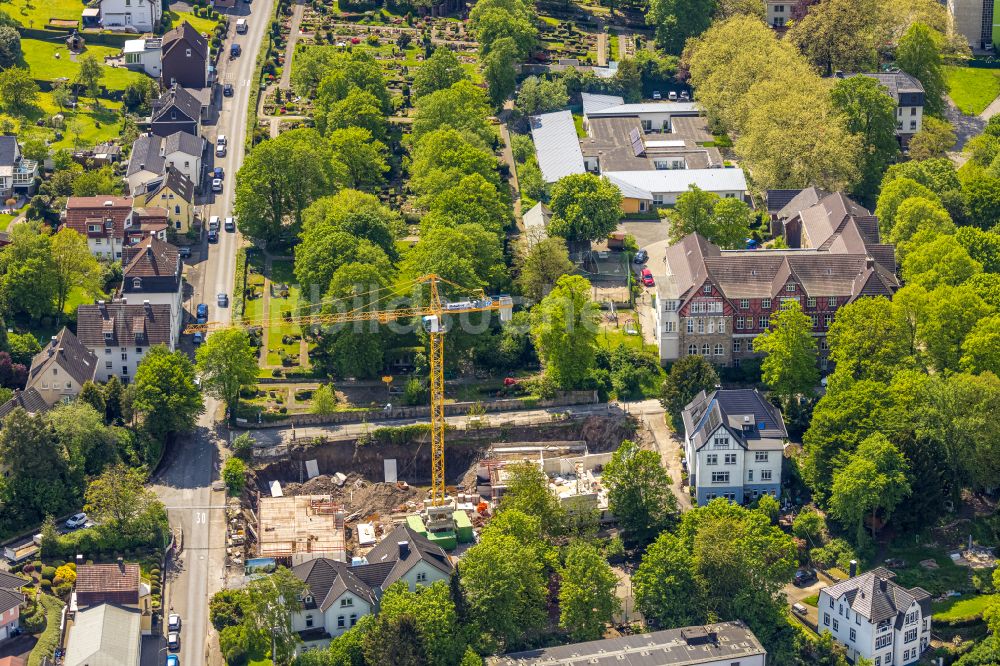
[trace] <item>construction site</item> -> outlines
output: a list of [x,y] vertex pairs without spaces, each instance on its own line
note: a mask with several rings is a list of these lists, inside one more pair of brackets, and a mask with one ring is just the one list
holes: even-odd
[[569,511],[595,511],[603,523],[611,522],[606,491],[601,484],[601,472],[623,439],[635,436],[636,421],[617,410],[609,410],[607,414],[590,414],[515,428],[488,428],[450,433],[445,453],[446,501],[435,505],[431,494],[428,434],[414,433],[403,441],[377,442],[349,440],[299,441],[283,460],[272,460],[253,469],[256,482],[229,511],[228,562],[231,574],[238,576],[282,564],[290,567],[321,556],[349,563],[358,561],[396,526],[404,524],[455,555],[474,542],[503,496],[511,463],[534,463],[548,476],[550,489]]

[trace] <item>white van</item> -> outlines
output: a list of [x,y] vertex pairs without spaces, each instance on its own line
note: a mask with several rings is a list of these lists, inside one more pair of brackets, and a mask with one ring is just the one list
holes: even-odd
[[248,31],[248,24],[246,18],[239,18],[236,23],[236,32],[239,34],[246,34]]

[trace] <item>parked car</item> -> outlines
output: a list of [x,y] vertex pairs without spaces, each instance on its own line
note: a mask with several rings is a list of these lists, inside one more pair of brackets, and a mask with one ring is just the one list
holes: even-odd
[[206,304],[202,303],[197,305],[196,312],[196,323],[201,324],[206,323],[208,319],[208,309]]
[[217,137],[216,148],[216,157],[224,157],[227,152],[227,140],[225,135],[220,135]]
[[217,295],[217,302],[220,307],[227,307],[229,303],[227,293],[222,292]]
[[169,654],[166,659],[166,666],[180,666],[180,661],[178,656],[173,654]]
[[167,641],[167,646],[169,650],[174,651],[178,651],[180,647],[180,638],[178,633],[173,632],[168,634]]
[[223,188],[223,183],[222,179],[218,178],[213,178],[211,188],[213,192],[218,193],[222,192]]
[[649,268],[644,268],[641,273],[641,281],[644,286],[651,287],[655,285],[655,281],[651,272]]
[[69,529],[77,529],[84,526],[88,519],[87,514],[83,512],[80,512],[67,519],[64,526]]
[[235,43],[231,45],[230,54],[230,58],[235,58],[240,56],[242,51],[240,44]]
[[190,246],[179,246],[179,253],[181,258],[187,258],[191,257],[192,252]]
[[217,243],[219,238],[219,234],[218,230],[209,230],[208,235],[208,243]]
[[662,98],[660,91],[653,91],[652,95],[652,99],[655,100],[661,100]]
[[792,606],[792,611],[797,614],[801,616],[807,616],[807,610],[806,606],[801,603],[796,602]]
[[810,569],[800,569],[796,571],[793,582],[797,586],[804,586],[817,580],[817,575],[815,571]]
[[232,84],[226,83],[223,87],[223,95],[226,97],[232,97],[234,94],[234,88]]
[[236,228],[235,222],[233,217],[227,217],[225,220],[224,227],[225,231],[230,232],[235,232]]
[[224,168],[220,166],[216,166],[213,171],[213,177],[217,179],[224,180]]
[[169,632],[179,632],[181,627],[181,618],[179,614],[173,613],[168,614],[168,624],[167,622]]
[[193,337],[193,341],[195,345],[199,345],[204,341],[204,337],[202,332],[199,331],[194,333]]
[[676,101],[678,100],[678,96],[677,92],[673,91],[670,91],[668,95],[668,99],[671,101]]
[[680,100],[683,101],[690,101],[690,95],[688,91],[682,91],[680,94]]
[[636,254],[633,260],[635,264],[644,264],[648,259],[648,253],[645,249],[640,249]]
[[208,227],[209,231],[217,231],[220,227],[220,217],[213,214],[210,218]]
[[246,34],[248,31],[248,24],[246,18],[239,18],[236,23],[236,30],[237,34]]

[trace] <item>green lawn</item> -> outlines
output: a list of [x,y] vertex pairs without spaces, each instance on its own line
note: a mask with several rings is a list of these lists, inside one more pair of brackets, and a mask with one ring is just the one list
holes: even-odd
[[578,138],[586,138],[587,134],[583,122],[583,116],[580,114],[573,114],[573,118],[576,131]]
[[994,594],[992,595],[979,595],[968,597],[960,597],[952,598],[946,601],[932,603],[933,616],[935,620],[955,621],[980,617],[985,609],[999,598]]
[[184,21],[188,22],[200,33],[207,33],[211,34],[214,30],[218,22],[209,18],[197,17],[191,12],[184,12],[170,11],[166,14],[171,22],[171,26],[175,27]]
[[976,115],[982,112],[1000,93],[1000,70],[992,69],[951,66],[943,66],[946,81],[950,89],[949,95],[959,109],[967,115]]
[[63,311],[68,314],[74,312],[79,305],[93,303],[94,299],[108,298],[103,294],[92,295],[79,287],[73,287],[68,295],[65,306]]
[[[90,145],[118,137],[121,130],[120,102],[101,99],[101,111],[94,112],[91,106],[91,100],[87,99],[75,111],[67,110],[60,110],[54,102],[50,93],[40,93],[34,110],[28,113],[26,119],[21,122],[20,132],[31,134],[42,135],[51,142],[52,148],[72,148],[75,140],[79,141],[80,145]],[[40,128],[35,125],[36,120],[49,118],[58,113],[62,113],[66,124],[60,140],[55,141],[55,130],[48,128]],[[73,130],[78,130],[79,134],[78,138]]]
[[810,606],[817,607],[818,603],[818,599],[819,595],[817,594],[813,594],[803,599],[802,602],[803,603]]
[[28,28],[45,28],[50,18],[73,20],[80,20],[84,4],[78,0],[12,0],[3,6],[4,11]]
[[[887,557],[904,559],[906,567],[891,567],[897,575],[896,582],[905,587],[919,586],[936,596],[951,590],[966,592],[971,591],[970,569],[955,564],[944,549],[934,549],[922,547],[902,547],[893,544],[884,555]],[[928,569],[921,566],[920,562],[932,558],[938,567]],[[873,567],[882,563],[872,563]]]
[[281,365],[281,359],[278,350],[283,348],[288,355],[298,358],[300,345],[298,341],[288,344],[282,343],[282,338],[287,335],[301,335],[301,326],[297,323],[288,323],[282,320],[282,311],[292,311],[293,316],[299,315],[300,295],[300,287],[295,283],[294,266],[291,261],[275,260],[272,264],[272,269],[269,277],[273,284],[284,284],[288,286],[288,298],[282,298],[275,296],[273,290],[269,305],[268,320],[275,323],[268,329],[267,344],[267,365]]
[[[79,70],[79,64],[72,59],[62,42],[52,42],[34,39],[22,39],[21,43],[25,62],[29,67],[33,78],[52,81],[60,79],[74,80]],[[104,67],[100,84],[111,90],[122,90],[131,82],[145,78],[144,74],[121,68]],[[87,45],[86,54],[93,55],[102,65],[105,57],[120,53],[120,48],[98,45]]]

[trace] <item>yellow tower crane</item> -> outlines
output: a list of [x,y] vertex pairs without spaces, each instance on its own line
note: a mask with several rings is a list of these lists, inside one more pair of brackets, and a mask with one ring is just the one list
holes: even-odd
[[[511,320],[513,302],[509,296],[489,297],[482,289],[469,291],[433,273],[418,278],[404,286],[418,284],[427,285],[429,292],[428,304],[424,306],[411,306],[388,309],[372,309],[356,308],[346,312],[323,314],[306,314],[297,319],[305,326],[338,324],[362,321],[376,321],[383,324],[393,320],[420,318],[424,329],[429,334],[430,358],[431,473],[432,482],[429,515],[436,514],[435,520],[439,522],[451,522],[450,512],[443,518],[449,503],[446,494],[444,448],[445,427],[444,364],[444,337],[447,331],[445,316],[479,312],[499,311],[502,322]],[[262,320],[244,320],[235,324],[211,322],[186,326],[185,333],[214,331],[237,325],[247,328],[268,326],[273,322]],[[467,300],[444,302],[439,287],[443,283],[473,296]],[[398,288],[376,300],[371,305],[401,293]],[[428,529],[435,532],[429,523]],[[434,512],[432,508],[442,509]]]

